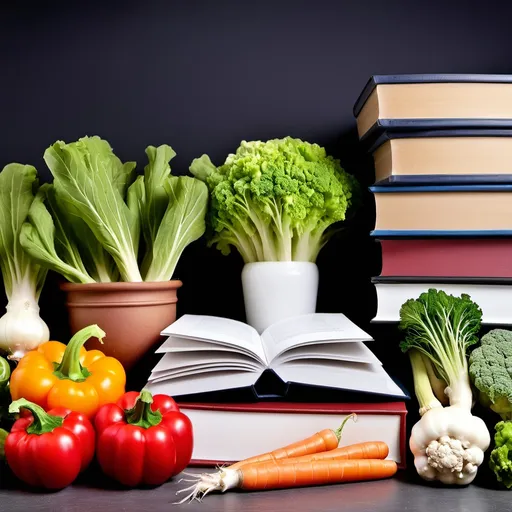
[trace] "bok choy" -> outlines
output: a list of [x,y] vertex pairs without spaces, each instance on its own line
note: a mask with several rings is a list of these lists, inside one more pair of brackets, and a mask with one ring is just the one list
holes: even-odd
[[57,141],[45,151],[44,158],[54,178],[53,184],[43,186],[24,226],[20,238],[23,248],[40,265],[58,272],[71,282],[78,283],[121,281],[131,282],[171,280],[183,249],[204,234],[208,191],[204,183],[190,176],[172,176],[169,162],[176,154],[170,146],[148,147],[146,151],[149,161],[144,170],[144,175],[136,176],[134,162],[122,163],[107,141],[95,136],[82,138],[72,143]]
[[38,186],[37,170],[32,166],[13,163],[4,167],[0,175],[0,268],[8,301],[6,312],[0,319],[0,349],[8,353],[10,358],[17,360],[30,350],[49,339],[49,330],[45,322],[40,318],[38,301],[47,273],[46,268],[40,266],[22,250],[19,239],[20,233],[34,200],[34,192]]

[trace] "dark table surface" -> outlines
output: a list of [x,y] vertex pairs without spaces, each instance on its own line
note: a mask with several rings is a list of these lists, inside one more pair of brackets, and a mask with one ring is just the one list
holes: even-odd
[[[225,494],[209,494],[202,503],[195,502],[182,505],[172,504],[177,500],[176,491],[186,485],[179,477],[157,488],[128,490],[117,487],[107,481],[97,473],[82,476],[77,482],[62,491],[51,493],[27,491],[9,475],[3,476],[0,485],[0,511],[12,512],[32,510],[54,512],[102,512],[110,511],[123,512],[148,510],[154,512],[173,510],[188,512],[234,511],[239,512],[268,512],[293,510],[299,512],[371,512],[421,511],[426,512],[489,512],[506,511],[512,509],[512,491],[493,489],[477,483],[463,488],[450,488],[426,484],[410,473],[401,471],[394,478],[380,481],[334,485],[296,489],[245,493],[233,491]],[[191,469],[190,472],[197,473],[205,469]]]

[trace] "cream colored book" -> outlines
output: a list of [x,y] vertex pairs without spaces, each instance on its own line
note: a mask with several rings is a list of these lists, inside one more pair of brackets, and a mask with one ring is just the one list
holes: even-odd
[[464,130],[460,136],[446,131],[410,133],[403,136],[385,135],[369,150],[373,155],[375,170],[375,182],[379,184],[390,183],[418,184],[439,183],[488,183],[493,182],[512,183],[512,130],[491,131],[477,130],[466,136]]
[[379,120],[446,119],[503,120],[512,120],[512,75],[474,75],[434,74],[432,75],[375,75],[369,81],[355,104],[354,109],[359,136],[363,137]]
[[375,231],[371,232],[373,236],[409,235],[470,235],[474,236],[487,235],[512,235],[512,185],[467,185],[451,186],[418,186],[414,187],[402,186],[395,187],[385,186],[375,186],[370,188],[374,195],[376,211]]

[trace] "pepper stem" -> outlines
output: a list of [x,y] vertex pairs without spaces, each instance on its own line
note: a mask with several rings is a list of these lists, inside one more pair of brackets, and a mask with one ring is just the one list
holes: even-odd
[[147,429],[160,423],[162,419],[162,415],[159,410],[154,411],[150,408],[153,401],[152,394],[147,390],[143,389],[137,399],[133,408],[124,411],[127,423]]
[[10,413],[19,413],[22,407],[30,411],[33,416],[33,422],[26,428],[26,432],[29,434],[41,435],[45,433],[52,432],[54,429],[63,425],[63,419],[62,417],[50,415],[44,411],[42,407],[23,398],[21,398],[10,403],[9,410]]
[[341,437],[342,431],[345,425],[350,418],[352,418],[355,423],[357,420],[357,415],[354,413],[352,413],[346,417],[343,421],[341,425],[334,432],[337,438],[338,438],[338,443],[341,439]]
[[102,339],[106,334],[98,325],[94,324],[80,330],[71,338],[66,347],[61,363],[57,365],[54,374],[61,379],[69,379],[73,381],[78,382],[85,380],[90,374],[87,369],[80,364],[80,350],[86,341],[92,337],[97,337],[102,343]]

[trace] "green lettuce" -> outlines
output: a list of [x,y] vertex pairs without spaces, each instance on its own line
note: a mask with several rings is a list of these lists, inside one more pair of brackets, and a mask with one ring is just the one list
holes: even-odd
[[53,185],[43,186],[23,227],[20,240],[25,251],[44,267],[58,272],[74,283],[103,282],[119,280],[131,282],[148,281],[165,281],[172,278],[178,261],[185,247],[202,236],[204,232],[208,193],[206,185],[193,177],[172,175],[169,162],[176,154],[167,144],[157,147],[149,146],[146,150],[149,162],[141,176],[136,175],[134,162],[122,163],[107,141],[95,136],[82,138],[72,143],[57,141],[45,151],[44,158],[54,178]]

